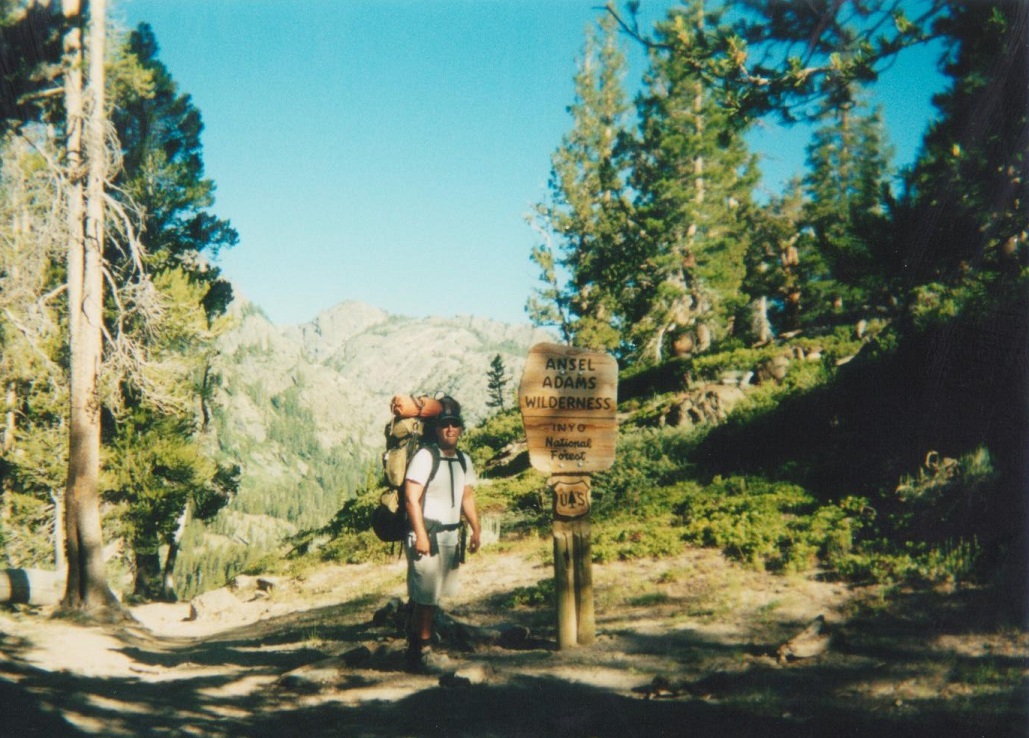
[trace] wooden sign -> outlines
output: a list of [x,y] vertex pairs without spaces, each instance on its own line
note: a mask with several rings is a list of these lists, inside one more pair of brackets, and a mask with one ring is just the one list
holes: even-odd
[[606,470],[613,463],[617,436],[617,422],[616,418],[618,369],[616,360],[608,354],[559,344],[543,343],[534,346],[529,352],[519,390],[519,402],[528,442],[531,465],[545,474],[579,474]]

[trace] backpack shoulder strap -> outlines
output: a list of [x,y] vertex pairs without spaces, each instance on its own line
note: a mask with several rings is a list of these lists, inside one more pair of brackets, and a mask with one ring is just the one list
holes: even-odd
[[424,485],[421,500],[421,505],[423,512],[425,507],[427,495],[426,494],[429,485],[437,474],[440,463],[440,452],[437,445],[433,443],[422,447],[430,452],[432,459],[432,464],[430,474]]
[[440,463],[440,451],[437,445],[433,443],[425,447],[429,450],[432,457],[432,465],[430,474],[425,484],[426,488],[435,477],[438,471]]
[[[435,443],[427,447],[432,454],[432,470],[426,485],[434,478],[438,470],[441,458],[439,448]],[[467,458],[463,451],[457,450],[457,459],[462,469],[462,472],[467,473],[467,467],[468,465]]]

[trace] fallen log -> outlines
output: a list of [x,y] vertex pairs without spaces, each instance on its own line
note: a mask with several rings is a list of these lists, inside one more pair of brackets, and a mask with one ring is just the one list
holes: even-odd
[[35,569],[7,569],[0,572],[0,603],[28,604],[33,605],[57,605],[63,596],[66,579],[65,572]]

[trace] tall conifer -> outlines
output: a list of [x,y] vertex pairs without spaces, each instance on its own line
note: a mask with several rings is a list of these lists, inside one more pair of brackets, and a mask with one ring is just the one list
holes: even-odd
[[[182,518],[190,518],[205,500],[218,499],[223,506],[236,490],[216,483],[229,467],[216,465],[202,435],[218,319],[232,297],[231,287],[208,258],[239,239],[231,224],[210,214],[215,184],[204,175],[200,135],[203,129],[201,116],[188,95],[183,94],[158,56],[158,46],[152,30],[145,23],[127,36],[120,50],[113,87],[120,96],[111,116],[124,154],[119,183],[129,205],[140,212],[146,272],[125,272],[126,279],[145,279],[159,296],[160,310],[152,311],[145,321],[122,323],[127,330],[145,330],[148,368],[130,377],[119,389],[120,417],[111,429],[107,496],[122,503],[119,523],[134,558],[136,596],[172,598],[169,564],[158,560],[157,552],[162,545],[175,552]],[[138,458],[159,459],[141,473]],[[108,258],[116,263],[124,253],[111,247]]]
[[949,43],[943,67],[953,80],[948,89],[934,99],[942,117],[928,130],[920,157],[909,175],[900,220],[897,266],[909,284],[931,280],[951,284],[967,280],[968,270],[1017,275],[1025,265],[1029,238],[1025,215],[1029,193],[1029,5],[1020,2],[986,1],[969,3],[951,2],[951,14],[937,25]]
[[[658,25],[645,92],[639,103],[640,137],[631,183],[638,197],[636,217],[640,227],[638,271],[628,308],[636,352],[650,359],[660,361],[676,338],[689,333],[725,335],[737,308],[744,271],[743,258],[748,240],[751,194],[758,178],[755,157],[748,152],[739,126],[694,61],[696,54],[704,54],[720,15],[706,15],[702,0],[692,0],[686,8],[673,10],[666,21]],[[693,350],[704,343],[704,339],[690,340]]]
[[497,353],[491,362],[489,370],[487,374],[487,384],[488,394],[487,407],[493,408],[499,410],[504,410],[506,403],[505,396],[507,385],[510,379],[501,356]]
[[560,325],[567,340],[583,347],[614,349],[622,342],[621,290],[635,263],[627,257],[629,200],[626,190],[625,164],[622,146],[626,135],[625,120],[629,108],[623,87],[624,56],[617,43],[613,20],[607,16],[589,30],[584,54],[575,78],[575,100],[569,108],[574,123],[552,158],[548,200],[535,206],[534,223],[546,241],[535,249],[532,258],[540,268],[544,286],[536,291],[527,308],[535,323]]
[[[140,239],[149,259],[147,266],[152,275],[173,267],[184,270],[193,281],[205,285],[204,306],[211,317],[222,314],[232,298],[231,287],[207,257],[216,257],[221,249],[234,246],[238,241],[238,234],[228,222],[213,215],[209,209],[214,203],[214,183],[205,176],[201,138],[203,127],[201,115],[188,94],[181,93],[166,66],[158,59],[159,46],[150,25],[142,24],[128,35],[120,51],[119,77],[115,86],[120,98],[110,114],[122,148],[123,166],[118,184],[142,212],[143,226]],[[142,76],[147,82],[134,84]]]
[[807,149],[808,174],[804,178],[806,201],[803,225],[812,236],[815,253],[809,254],[813,265],[808,269],[805,300],[813,316],[826,316],[830,310],[854,318],[853,310],[867,313],[868,302],[886,297],[882,292],[890,275],[877,261],[878,244],[885,237],[888,213],[891,148],[887,144],[881,112],[876,110],[864,113],[847,102],[828,112],[827,122],[817,130]]

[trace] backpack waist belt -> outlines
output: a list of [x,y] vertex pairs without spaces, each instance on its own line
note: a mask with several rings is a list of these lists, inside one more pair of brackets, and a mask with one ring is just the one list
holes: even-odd
[[461,526],[463,522],[459,521],[454,523],[446,524],[436,520],[430,519],[425,519],[424,522],[427,533],[431,534],[446,531],[453,531],[458,530]]

